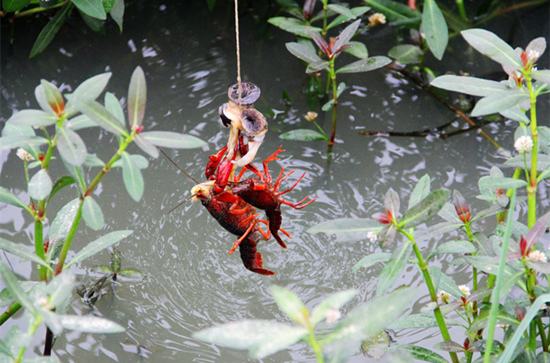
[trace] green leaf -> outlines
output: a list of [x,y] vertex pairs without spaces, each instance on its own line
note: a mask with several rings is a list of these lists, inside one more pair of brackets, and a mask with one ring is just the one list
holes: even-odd
[[76,110],[73,104],[84,103],[90,101],[94,101],[102,93],[106,86],[111,76],[111,72],[107,72],[89,78],[82,82],[75,90],[71,95],[66,95],[69,100],[66,107],[66,111],[67,117],[70,117],[76,113]]
[[306,68],[306,74],[309,74],[319,72],[323,70],[329,70],[329,62],[327,61],[318,61],[320,62],[312,63],[308,64]]
[[129,278],[141,278],[143,275],[144,274],[140,271],[136,269],[130,268],[126,268],[121,270],[117,273],[121,276]]
[[114,245],[123,239],[131,235],[133,231],[129,230],[121,230],[117,231],[111,232],[89,243],[76,254],[70,261],[66,266],[70,266],[74,264],[79,263],[88,258],[95,255],[101,251]]
[[200,139],[194,136],[186,134],[182,134],[174,132],[164,131],[149,131],[147,132],[142,132],[140,135],[142,138],[156,146],[163,147],[171,148],[184,149],[201,148],[207,146],[207,143]]
[[64,103],[63,96],[55,85],[43,79],[41,81],[41,89],[43,93],[44,97],[44,101],[48,104],[50,110],[57,114],[61,114],[64,110]]
[[330,295],[326,298],[318,305],[313,309],[310,318],[310,320],[313,325],[314,326],[326,319],[328,312],[334,310],[339,310],[343,306],[353,299],[357,294],[358,290],[354,289],[350,289],[335,293]]
[[159,154],[159,151],[156,146],[151,143],[143,138],[142,139],[141,135],[137,135],[134,139],[135,144],[143,151],[145,152],[149,155],[154,158],[158,158]]
[[0,237],[0,249],[8,252],[26,260],[32,261],[47,268],[51,271],[51,267],[43,260],[35,254],[34,249],[29,246],[26,246],[22,244],[9,241]]
[[0,276],[6,287],[19,303],[29,312],[33,314],[37,312],[29,296],[22,289],[18,280],[15,276],[1,260],[0,263]]
[[74,131],[86,128],[97,127],[98,125],[97,123],[89,119],[87,116],[83,115],[79,115],[66,121],[65,124],[66,127],[69,128]]
[[118,136],[128,136],[127,132],[117,119],[112,114],[108,112],[106,108],[96,101],[92,101],[88,101],[78,102],[75,106],[78,110],[94,121],[101,127],[110,132]]
[[123,327],[116,323],[106,319],[93,316],[59,315],[61,324],[65,329],[87,333],[107,334],[124,332],[125,330]]
[[71,5],[66,5],[59,10],[56,14],[44,27],[39,34],[34,43],[29,56],[30,58],[34,57],[45,50],[45,49],[51,42],[63,24],[72,7]]
[[337,4],[330,4],[329,3],[328,8],[336,13],[343,15],[350,19],[355,17],[355,16],[351,10],[346,6],[341,5]]
[[144,117],[147,94],[147,90],[145,76],[142,68],[138,66],[135,69],[131,77],[128,93],[128,116],[130,124],[132,128],[141,125]]
[[42,145],[47,143],[48,141],[47,139],[40,137],[32,137],[20,135],[10,135],[8,136],[0,137],[0,150],[6,150],[15,148],[20,147],[29,147]]
[[355,272],[362,268],[367,268],[372,266],[376,264],[377,263],[384,263],[388,261],[389,261],[392,256],[392,254],[385,252],[380,252],[378,253],[374,253],[367,255],[364,257],[358,262],[353,266],[352,271]]
[[412,252],[412,245],[409,243],[404,243],[401,249],[395,249],[389,262],[384,268],[379,276],[377,285],[376,296],[380,296],[386,293],[392,286],[407,265],[410,256]]
[[[291,326],[274,321],[262,320],[242,320],[228,323],[202,330],[193,334],[193,338],[221,346],[236,349],[248,349],[252,350],[272,340],[276,340],[286,336],[291,335],[297,341],[308,334],[305,328]],[[294,343],[286,342],[287,346]],[[271,353],[275,353],[271,348]],[[282,349],[286,348],[278,346]]]
[[442,271],[439,267],[434,266],[430,266],[429,271],[432,276],[435,286],[436,290],[442,290],[447,292],[456,298],[462,297],[462,293],[453,279],[448,276],[444,273]]
[[460,254],[471,254],[477,251],[474,245],[470,241],[460,240],[454,240],[456,241],[451,241],[444,243],[440,245],[436,248],[437,253]]
[[322,30],[319,28],[310,26],[303,23],[297,19],[284,17],[272,17],[267,21],[271,24],[287,32],[306,38],[311,38],[311,32],[319,32]]
[[365,2],[376,10],[382,13],[392,22],[405,23],[413,21],[418,21],[420,17],[420,13],[418,11],[410,9],[407,5],[391,0],[365,0]]
[[327,139],[326,136],[315,130],[307,129],[296,129],[280,134],[279,138],[284,140],[301,141],[323,141]]
[[471,113],[472,118],[500,112],[517,106],[529,100],[529,96],[520,90],[510,90],[512,91],[501,92],[484,97],[477,102]]
[[437,322],[434,317],[432,313],[420,313],[416,314],[412,314],[404,318],[401,318],[392,323],[389,328],[393,330],[412,329],[423,329],[428,328],[437,327]]
[[14,12],[19,11],[26,7],[30,2],[30,0],[3,0],[2,3],[2,7],[4,12]]
[[102,20],[106,20],[106,15],[105,10],[103,6],[102,0],[71,0],[72,3],[81,11],[90,17]]
[[110,11],[109,14],[111,17],[115,22],[119,28],[119,31],[122,32],[123,28],[123,20],[125,8],[124,0],[115,0],[113,6]]
[[76,215],[80,202],[80,198],[75,198],[66,204],[58,211],[56,216],[50,226],[49,231],[49,235],[50,243],[54,243],[63,239],[67,236],[73,221]]
[[359,17],[371,9],[370,8],[365,6],[358,6],[360,7],[356,7],[349,9],[349,13],[339,15],[330,22],[327,27],[327,31],[333,28],[351,20],[353,20]]
[[498,112],[504,117],[514,121],[521,122],[528,124],[530,123],[530,119],[525,115],[525,111],[523,111],[520,106],[512,108],[502,111]]
[[371,71],[385,66],[391,63],[391,61],[389,58],[382,56],[373,56],[375,57],[370,57],[366,59],[359,60],[342,67],[337,70],[336,73],[354,73]]
[[503,65],[514,67],[516,69],[522,69],[522,64],[519,55],[505,42],[495,34],[489,31],[482,29],[468,29],[461,32],[462,35],[465,39],[473,48],[497,62]]
[[46,127],[55,124],[56,120],[56,117],[50,113],[41,110],[25,109],[27,110],[22,110],[15,113],[9,118],[7,122],[12,124],[19,125],[37,127]]
[[429,195],[431,188],[431,180],[428,174],[424,174],[426,175],[422,176],[413,189],[409,198],[408,208],[409,209],[416,205],[425,198]]
[[29,210],[28,206],[24,203],[12,193],[6,189],[0,186],[0,203],[3,203],[8,204],[28,210]]
[[104,28],[105,20],[101,20],[90,16],[80,10],[78,10],[80,15],[82,18],[84,22],[92,31],[97,32],[102,32]]
[[104,226],[104,217],[100,206],[91,196],[87,196],[84,200],[82,212],[82,216],[87,226],[92,229],[96,231],[100,229]]
[[68,128],[63,127],[59,127],[58,130],[59,135],[57,147],[60,154],[64,161],[72,165],[79,166],[83,164],[86,158],[87,152],[86,146],[83,141],[77,133]]
[[353,218],[339,218],[321,223],[309,228],[307,232],[311,234],[322,233],[336,233],[334,234],[343,233],[360,233],[377,232],[381,230],[382,228],[378,222],[371,219]]
[[298,296],[291,291],[282,287],[274,285],[271,288],[271,293],[280,310],[286,314],[292,321],[301,325],[306,325],[308,311],[306,307],[303,303]]
[[438,60],[442,59],[444,53],[448,43],[448,28],[444,17],[435,0],[425,0],[423,4],[423,8],[421,28],[429,48],[432,53]]
[[485,194],[493,192],[499,189],[515,189],[527,186],[527,183],[523,180],[504,177],[484,176],[479,179],[478,184],[481,194]]
[[107,111],[111,113],[115,118],[117,120],[120,122],[121,126],[125,127],[125,118],[123,109],[119,101],[115,96],[115,95],[109,92],[106,92],[104,98],[104,104]]
[[344,47],[348,45],[350,41],[356,33],[360,25],[361,21],[360,19],[350,24],[345,28],[341,32],[336,38],[332,49],[336,52],[342,51]]
[[550,70],[536,70],[531,73],[532,77],[536,80],[547,84],[550,85]]
[[444,75],[436,78],[429,84],[432,86],[450,91],[463,93],[475,96],[488,96],[493,95],[498,92],[506,91],[508,89],[504,83],[473,77],[449,75]]
[[408,345],[403,345],[398,347],[398,349],[409,353],[414,359],[425,362],[434,363],[446,363],[449,361],[440,355],[426,348],[420,346]]
[[[145,169],[149,166],[149,162],[148,161],[144,156],[137,154],[131,154],[130,157],[135,165],[140,169]],[[113,165],[113,167],[122,167],[122,160],[117,160]]]
[[142,197],[144,189],[144,182],[142,174],[140,170],[134,162],[130,157],[128,153],[124,152],[122,155],[122,171],[124,184],[129,194],[137,203]]
[[416,289],[410,288],[399,289],[387,295],[382,296],[378,296],[369,302],[359,305],[352,310],[321,343],[323,346],[332,342],[344,342],[347,344],[354,342],[359,342],[370,337],[376,336],[393,322],[394,322],[396,317],[404,318],[407,309],[410,307],[410,302],[415,300],[417,293]]
[[289,52],[296,57],[304,61],[309,64],[310,63],[317,63],[323,61],[317,54],[314,48],[303,43],[291,42],[284,44]]
[[422,50],[418,46],[409,44],[402,44],[393,47],[388,51],[388,56],[394,59],[400,63],[405,65],[410,64],[416,64],[421,62],[424,54]]
[[442,189],[433,191],[416,205],[405,212],[403,216],[399,222],[401,226],[411,227],[419,224],[427,220],[438,213],[443,206],[449,199],[449,191]]
[[363,43],[356,41],[350,41],[348,47],[345,48],[344,52],[350,54],[355,57],[361,59],[367,59],[368,57],[368,52],[367,47]]
[[28,192],[30,197],[36,200],[42,200],[46,198],[50,193],[52,189],[53,185],[52,181],[50,177],[45,169],[42,169],[36,173],[30,180],[28,184]]
[[296,343],[307,335],[305,329],[300,327],[292,327],[283,333],[273,336],[271,339],[262,341],[250,349],[250,354],[252,358],[257,359],[261,359],[267,356],[287,348],[292,345]]

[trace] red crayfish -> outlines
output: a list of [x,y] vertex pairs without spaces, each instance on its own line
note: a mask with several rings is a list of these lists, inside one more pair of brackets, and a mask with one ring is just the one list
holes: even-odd
[[[255,249],[260,239],[268,240],[272,234],[281,247],[286,248],[286,244],[279,235],[279,231],[290,238],[290,233],[281,228],[282,219],[280,206],[284,204],[300,210],[315,201],[307,197],[295,203],[286,200],[281,197],[293,190],[305,176],[305,173],[287,189],[280,191],[281,184],[295,171],[286,172],[282,168],[274,183],[267,164],[278,159],[278,155],[284,150],[279,149],[263,161],[263,173],[251,164],[267,132],[267,122],[262,114],[251,106],[259,97],[259,89],[251,83],[243,83],[237,97],[237,85],[230,87],[228,94],[231,100],[220,108],[220,117],[222,125],[231,129],[228,144],[209,157],[205,170],[205,175],[208,181],[197,185],[191,190],[194,199],[199,200],[222,227],[238,237],[229,251],[231,255],[238,247],[245,267],[254,272],[264,275],[271,275],[275,273],[264,268],[262,254]],[[264,210],[268,220],[259,219],[255,208]],[[256,175],[247,179],[241,180],[247,170]],[[239,174],[235,176],[236,167],[242,168]],[[261,228],[261,224],[268,226],[266,232]]]

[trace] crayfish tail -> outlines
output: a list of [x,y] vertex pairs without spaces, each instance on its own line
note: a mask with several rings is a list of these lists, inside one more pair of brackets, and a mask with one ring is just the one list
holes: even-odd
[[239,247],[241,258],[245,267],[249,270],[256,273],[267,276],[271,276],[276,273],[263,267],[263,259],[261,253],[257,251],[256,247],[256,243],[252,238],[248,238],[242,242]]

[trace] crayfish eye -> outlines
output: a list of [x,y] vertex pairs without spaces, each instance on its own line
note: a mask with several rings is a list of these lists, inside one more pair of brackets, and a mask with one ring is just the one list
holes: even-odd
[[224,112],[226,107],[227,107],[227,104],[223,104],[225,105],[220,106],[218,112],[219,112],[220,122],[224,127],[229,127],[231,124],[231,120],[226,116]]

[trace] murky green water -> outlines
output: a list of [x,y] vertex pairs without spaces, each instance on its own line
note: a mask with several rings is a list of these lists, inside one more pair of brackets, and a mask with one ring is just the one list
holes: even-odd
[[[309,173],[291,197],[296,200],[306,195],[316,196],[317,202],[304,210],[284,209],[284,227],[294,234],[285,252],[274,242],[260,244],[266,266],[278,273],[270,279],[245,271],[238,255],[226,255],[234,238],[217,225],[200,205],[188,203],[168,216],[167,211],[193,186],[164,159],[153,160],[145,174],[147,191],[141,203],[134,203],[125,192],[119,170],[108,176],[97,191],[108,227],[97,233],[82,228],[75,243],[77,248],[109,230],[134,229],[133,236],[119,245],[124,265],[145,271],[144,281],[119,284],[91,309],[75,298],[74,311],[107,317],[127,327],[125,334],[109,336],[69,333],[56,341],[55,350],[63,362],[139,362],[246,362],[246,353],[217,347],[194,340],[191,333],[213,324],[246,318],[285,319],[271,299],[268,288],[273,283],[292,288],[310,307],[318,303],[326,294],[348,288],[359,288],[360,294],[355,303],[371,298],[379,269],[352,273],[351,266],[365,255],[379,248],[366,240],[343,244],[328,236],[313,236],[304,232],[310,225],[337,217],[367,217],[379,209],[381,196],[391,186],[404,196],[425,172],[433,176],[435,186],[458,189],[475,204],[478,177],[499,160],[494,147],[473,132],[444,141],[432,138],[361,137],[356,131],[367,129],[413,130],[443,124],[454,117],[448,110],[410,84],[385,71],[343,77],[349,87],[339,111],[338,139],[332,164],[327,168],[325,144],[280,141],[278,133],[294,128],[308,110],[302,90],[305,86],[302,64],[287,53],[283,44],[291,38],[261,21],[261,5],[243,17],[243,67],[245,78],[258,84],[263,90],[261,108],[282,111],[270,123],[270,131],[260,153],[263,158],[282,144],[286,150],[279,166]],[[125,96],[130,73],[139,64],[146,71],[149,93],[145,124],[151,128],[190,133],[209,141],[209,150],[171,152],[178,163],[199,178],[208,155],[223,144],[227,134],[217,124],[217,107],[224,102],[227,86],[235,80],[231,8],[222,6],[211,15],[201,2],[138,2],[129,4],[124,32],[118,35],[112,26],[104,37],[83,29],[77,18],[66,25],[47,52],[32,62],[25,57],[38,30],[23,23],[16,28],[14,48],[3,38],[0,121],[4,122],[14,109],[36,107],[33,92],[41,77],[55,81],[68,91],[89,76],[109,70],[114,73],[108,89],[119,97]],[[475,55],[457,38],[441,66],[483,74],[499,70],[496,65]],[[1,205],[0,210],[0,235],[13,236],[22,243],[29,243],[33,226],[17,209]],[[512,44],[523,44],[534,36],[548,35],[548,22],[540,8],[514,22]],[[26,193],[20,163],[13,152],[0,154],[0,183],[20,195]],[[114,139],[108,133],[88,129],[83,134],[90,150],[104,160],[112,155]],[[385,53],[395,39],[391,29],[370,33],[366,42],[372,55]],[[296,345],[289,351],[270,356],[265,362],[313,362],[313,356],[304,345]],[[395,339],[407,342],[424,341],[428,346],[436,340],[430,331],[399,331]],[[501,144],[510,146],[510,126],[492,125],[486,129]],[[91,268],[110,259],[106,252],[81,268],[82,279],[97,276]],[[24,277],[30,277],[31,265],[10,255],[3,255]],[[421,287],[417,271],[409,266],[399,283]],[[280,95],[286,90],[294,103],[287,110]],[[75,195],[61,197],[52,207],[55,211]],[[548,124],[548,107],[542,105],[543,124]],[[43,336],[41,332],[35,342],[37,352]],[[416,304],[416,309],[427,302],[425,297]],[[460,272],[456,270],[457,282],[463,283]],[[436,241],[423,241],[424,249]],[[447,267],[448,259],[436,262]],[[358,354],[354,361],[366,360]],[[17,319],[9,324],[22,324]]]

